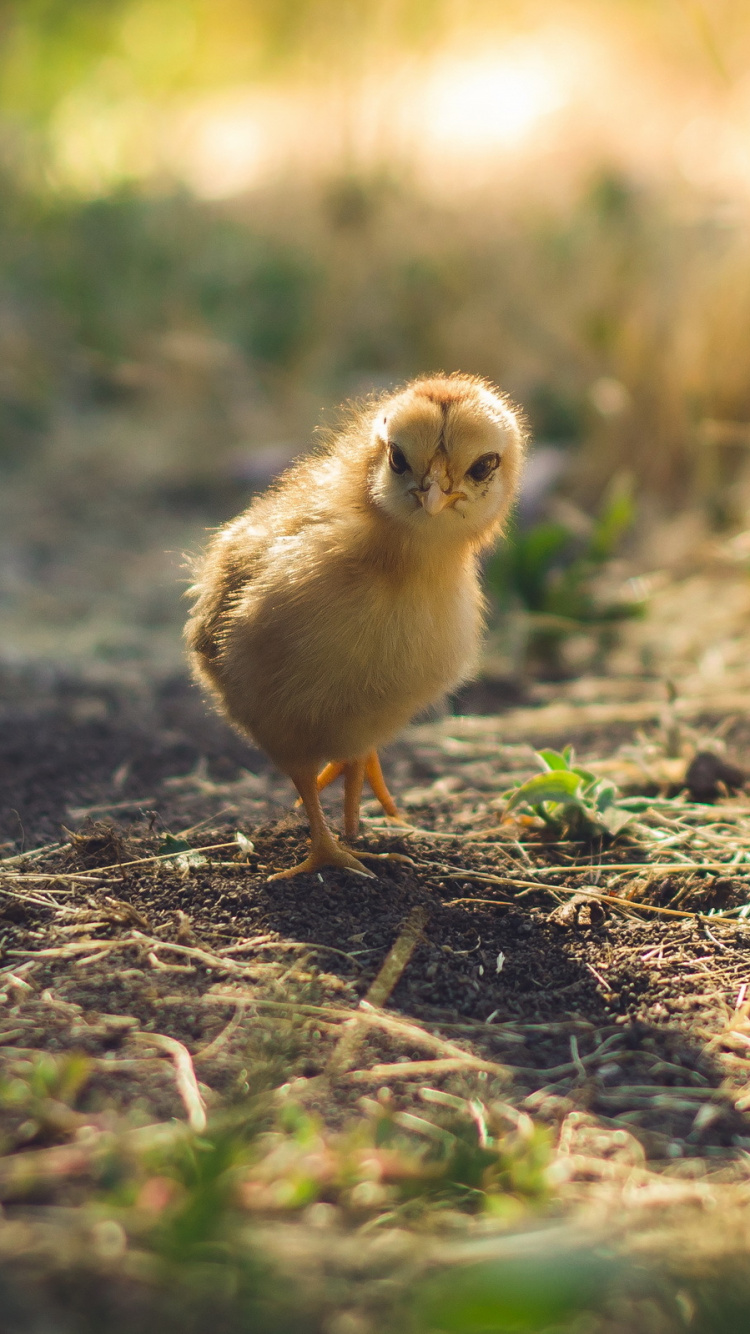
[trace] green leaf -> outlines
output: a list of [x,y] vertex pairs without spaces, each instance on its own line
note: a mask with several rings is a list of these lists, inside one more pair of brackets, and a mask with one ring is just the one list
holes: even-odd
[[542,760],[546,769],[552,771],[567,770],[571,768],[570,761],[572,755],[572,751],[570,747],[566,747],[562,753],[549,749],[542,750],[536,753],[537,757]]
[[599,811],[603,811],[610,807],[616,802],[618,795],[618,790],[616,786],[610,779],[594,780],[593,784],[587,784],[585,790],[586,800],[590,803]]
[[543,1250],[541,1245],[537,1253],[455,1267],[422,1283],[416,1290],[417,1308],[423,1322],[419,1328],[454,1334],[538,1334],[540,1330],[591,1309],[601,1298],[606,1287],[616,1273],[615,1262],[595,1253]]
[[201,852],[195,849],[183,838],[168,833],[163,837],[160,853],[166,863],[173,863],[179,867],[196,866],[206,866],[206,858]]
[[519,786],[511,795],[505,808],[509,811],[520,804],[536,806],[549,801],[567,803],[578,796],[582,778],[576,772],[567,770],[555,770],[535,776]]
[[607,834],[614,838],[635,816],[632,799],[621,799],[617,786],[609,779],[597,777],[594,773],[580,767],[573,768],[574,749],[569,745],[560,752],[547,748],[536,753],[536,757],[544,768],[544,772],[528,780],[506,794],[506,813],[520,806],[531,809],[549,824],[568,828],[582,835]]
[[634,506],[632,478],[629,474],[619,474],[613,481],[606,496],[599,516],[593,529],[586,554],[591,561],[602,563],[612,557],[623,534],[632,525],[634,517]]
[[544,610],[547,585],[553,567],[564,562],[563,553],[571,544],[572,534],[564,524],[543,521],[524,531],[516,528],[509,541],[500,548],[489,561],[486,572],[489,583],[496,596],[503,602],[517,598],[526,609],[533,612]]
[[183,838],[166,833],[162,839],[161,850],[162,853],[172,853],[177,854],[191,851],[191,845]]
[[634,817],[634,813],[620,808],[619,806],[612,805],[600,813],[598,818],[609,834],[615,837]]

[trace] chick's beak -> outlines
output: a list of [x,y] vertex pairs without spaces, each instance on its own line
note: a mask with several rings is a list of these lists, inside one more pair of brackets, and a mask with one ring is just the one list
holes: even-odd
[[420,492],[419,497],[426,512],[431,515],[437,514],[446,506],[449,501],[449,495],[441,489],[440,485],[436,480],[432,480],[425,491]]
[[447,492],[442,489],[438,481],[434,479],[426,479],[426,486],[422,489],[414,489],[413,493],[429,515],[436,515],[449,505],[453,505],[464,494],[460,492]]

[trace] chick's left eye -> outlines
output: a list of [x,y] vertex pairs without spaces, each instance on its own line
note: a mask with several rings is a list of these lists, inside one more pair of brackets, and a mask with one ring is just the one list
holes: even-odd
[[406,458],[401,449],[394,445],[390,445],[388,451],[388,460],[390,468],[397,474],[402,474],[409,470],[409,466]]
[[498,453],[489,453],[479,457],[467,471],[467,476],[478,482],[484,481],[496,470],[500,463],[500,459]]

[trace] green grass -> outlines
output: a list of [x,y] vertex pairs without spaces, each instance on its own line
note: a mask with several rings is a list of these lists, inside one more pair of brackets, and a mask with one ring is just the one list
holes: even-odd
[[500,616],[521,612],[525,668],[535,667],[547,674],[562,674],[561,649],[568,637],[587,630],[599,640],[600,655],[611,645],[618,623],[645,613],[644,601],[602,596],[596,583],[617,553],[623,538],[634,524],[636,513],[630,474],[618,474],[606,490],[597,514],[589,521],[584,537],[567,523],[549,518],[526,527],[516,524],[490,558],[485,570],[488,587]]
[[[37,1135],[50,1146],[25,1156],[7,1142],[0,1163],[5,1222],[0,1227],[0,1287],[4,1311],[18,1329],[34,1329],[40,1318],[69,1334],[132,1330],[230,1334],[251,1329],[261,1334],[326,1334],[332,1329],[403,1334],[635,1334],[639,1330],[739,1333],[747,1327],[750,1298],[743,1270],[728,1245],[723,1256],[694,1264],[674,1253],[665,1263],[663,1236],[655,1235],[655,1259],[627,1255],[627,1236],[597,1237],[565,1213],[555,1218],[558,1188],[549,1133],[510,1108],[433,1090],[420,1109],[397,1111],[390,1099],[367,1099],[339,1130],[298,1104],[288,1087],[224,1103],[200,1135],[177,1122],[91,1134],[63,1126],[60,1108],[73,1112],[85,1086],[86,1066],[78,1057],[39,1056],[22,1075],[0,1087],[0,1108],[34,1113]],[[480,1230],[459,1225],[462,1218],[486,1223]]]
[[[339,1304],[362,1304],[356,1280],[336,1263],[329,1279],[312,1253],[311,1292],[267,1240],[280,1228],[295,1231],[304,1252],[316,1235],[310,1221],[316,1206],[326,1210],[334,1255],[357,1230],[362,1232],[360,1251],[365,1271],[382,1269],[377,1239],[390,1229],[428,1237],[440,1219],[485,1215],[501,1228],[541,1215],[553,1196],[550,1134],[514,1110],[433,1090],[420,1113],[398,1111],[390,1100],[371,1099],[338,1130],[298,1104],[290,1088],[229,1096],[199,1135],[176,1123],[138,1128],[124,1119],[113,1132],[77,1134],[82,1118],[76,1111],[89,1073],[85,1057],[40,1055],[25,1062],[0,1087],[0,1111],[16,1132],[7,1136],[0,1162],[0,1186],[10,1219],[21,1213],[30,1226],[15,1274],[4,1249],[6,1234],[0,1226],[0,1285],[21,1309],[41,1298],[56,1312],[55,1275],[64,1274],[75,1329],[90,1329],[87,1299],[93,1291],[99,1319],[113,1330],[127,1329],[130,1309],[140,1308],[147,1329],[161,1319],[166,1330],[242,1329],[319,1331]],[[381,1297],[366,1300],[400,1328],[422,1331],[433,1296],[430,1285],[413,1297],[398,1266],[387,1260],[386,1271],[395,1270]],[[31,1236],[46,1227],[46,1253],[41,1260]],[[60,1156],[59,1142],[70,1142],[72,1157]],[[41,1203],[57,1208],[46,1225]],[[250,1069],[251,1084],[266,1077]]]

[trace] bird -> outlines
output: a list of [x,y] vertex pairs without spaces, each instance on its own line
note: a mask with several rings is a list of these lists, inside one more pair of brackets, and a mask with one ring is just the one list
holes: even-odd
[[304,860],[269,877],[278,880],[330,866],[372,876],[357,854],[331,830],[321,808],[319,791],[344,773],[344,836],[349,842],[358,835],[361,794],[365,778],[388,818],[402,819],[384,779],[377,752],[416,715],[476,672],[485,612],[478,558],[499,536],[518,487],[527,432],[522,413],[507,396],[482,377],[455,372],[418,377],[396,390],[344,407],[339,424],[312,452],[298,460],[239,516],[216,531],[194,569],[186,637],[193,673],[231,723],[260,747],[293,782],[309,819],[310,849]]

